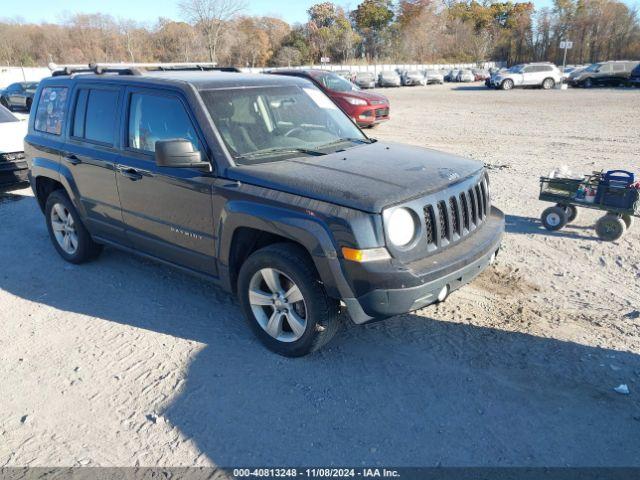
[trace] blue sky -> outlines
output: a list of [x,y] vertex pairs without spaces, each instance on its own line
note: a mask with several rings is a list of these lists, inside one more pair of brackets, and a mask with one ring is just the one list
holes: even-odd
[[[60,21],[64,13],[93,13],[98,12],[110,14],[116,17],[130,18],[145,23],[152,23],[161,16],[178,19],[179,15],[177,4],[178,0],[65,0],[61,1],[51,0],[30,0],[26,4],[16,1],[6,1],[0,11],[0,16],[6,18],[14,18],[19,17],[29,22],[38,22],[43,21],[55,23]],[[323,0],[247,0],[247,13],[259,15],[268,15],[281,18],[291,23],[305,21],[308,7]],[[335,2],[347,8],[356,6],[360,0],[344,0]],[[533,0],[537,7],[550,6],[551,0]],[[637,0],[627,0],[628,5],[636,4]]]

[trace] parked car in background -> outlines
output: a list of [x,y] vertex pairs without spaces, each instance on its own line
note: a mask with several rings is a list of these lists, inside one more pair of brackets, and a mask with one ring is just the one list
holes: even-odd
[[457,81],[457,77],[460,70],[458,69],[453,69],[449,71],[447,75],[445,75],[444,80],[447,82],[455,82]]
[[456,79],[457,82],[464,82],[466,83],[475,81],[475,76],[472,71],[467,69],[464,69],[459,71],[457,76]]
[[16,109],[21,109],[29,111],[33,100],[33,96],[38,86],[38,82],[18,82],[9,85],[0,95],[0,105],[11,110]]
[[0,106],[0,191],[4,191],[23,187],[28,180],[28,169],[24,153],[24,138],[27,133],[28,122],[19,119],[3,106]]
[[550,89],[562,82],[562,73],[554,64],[546,62],[537,63],[521,64],[514,66],[507,70],[499,73],[492,77],[492,86],[504,90],[509,90],[515,87],[540,87],[544,89]]
[[429,70],[425,71],[425,80],[427,85],[434,84],[443,84],[444,82],[444,76],[441,71],[437,70]]
[[401,77],[397,72],[393,71],[384,71],[379,74],[378,81],[378,85],[381,87],[401,87]]
[[363,89],[375,88],[376,84],[376,79],[374,74],[370,72],[357,72],[355,75],[354,83],[359,87]]
[[475,81],[484,81],[491,76],[488,71],[489,70],[479,69],[472,69],[475,79]]
[[354,72],[352,72],[348,70],[337,70],[337,71],[332,72],[339,76],[349,81],[353,82],[353,81],[355,77],[353,73]]
[[630,76],[629,81],[630,86],[639,87],[640,87],[640,63],[639,65],[635,67],[635,69],[631,72]]
[[425,78],[423,74],[419,71],[415,70],[410,70],[412,71],[407,71],[403,72],[403,74],[401,78],[403,86],[410,86],[425,85]]
[[273,70],[267,73],[272,74],[300,77],[308,79],[327,94],[335,103],[361,127],[372,127],[389,119],[390,106],[388,100],[385,96],[375,93],[362,91],[356,85],[329,71],[312,69]]
[[620,86],[628,83],[632,72],[640,62],[636,61],[607,61],[593,64],[582,70],[572,73],[569,77],[568,82],[571,86],[589,88],[596,86]]

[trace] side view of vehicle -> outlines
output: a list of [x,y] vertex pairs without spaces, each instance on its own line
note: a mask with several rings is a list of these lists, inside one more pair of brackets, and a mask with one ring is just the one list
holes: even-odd
[[27,133],[27,121],[20,120],[4,107],[0,106],[0,191],[6,191],[12,189],[23,187],[28,180],[28,169],[24,153],[23,139]]
[[33,99],[33,96],[37,88],[38,84],[37,82],[19,82],[9,85],[0,95],[0,105],[8,109],[21,109],[29,111],[31,107]]
[[516,87],[539,87],[547,90],[552,88],[557,84],[562,83],[562,73],[553,63],[542,62],[516,65],[505,71],[501,71],[491,78],[491,87],[498,88],[504,90],[510,90]]
[[621,86],[629,83],[632,71],[640,64],[638,61],[608,61],[593,64],[585,69],[572,72],[569,77],[568,81],[571,86],[589,88],[597,86]]
[[197,274],[236,296],[248,324],[265,347],[286,356],[303,356],[325,345],[340,328],[342,304],[356,325],[412,311],[448,298],[451,293],[472,280],[496,259],[504,229],[504,214],[491,204],[488,174],[482,163],[428,149],[370,140],[313,81],[295,76],[204,71],[200,66],[167,66],[154,70],[148,65],[98,65],[83,69],[67,68],[42,81],[34,98],[25,145],[31,186],[43,214],[53,246],[63,259],[76,265],[96,258],[105,244]]

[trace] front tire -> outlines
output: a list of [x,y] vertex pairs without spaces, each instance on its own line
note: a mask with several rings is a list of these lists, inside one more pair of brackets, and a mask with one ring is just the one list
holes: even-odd
[[501,85],[501,89],[504,90],[511,90],[514,86],[514,84],[513,80],[509,79],[505,79],[502,83]]
[[542,87],[544,90],[548,90],[553,88],[555,85],[555,81],[551,78],[546,78],[542,83]]
[[245,261],[240,270],[237,285],[240,304],[246,319],[256,335],[267,348],[283,356],[294,357],[304,356],[322,347],[334,336],[339,327],[339,305],[337,300],[329,298],[319,278],[313,263],[304,249],[294,244],[280,243],[265,247],[255,252]]
[[567,223],[567,216],[565,208],[557,206],[546,208],[540,217],[544,227],[548,230],[555,231],[562,229]]
[[52,243],[62,258],[68,262],[75,264],[83,263],[97,257],[102,250],[102,246],[93,241],[89,233],[81,221],[78,213],[69,198],[63,190],[56,190],[48,196],[45,207],[46,223]]

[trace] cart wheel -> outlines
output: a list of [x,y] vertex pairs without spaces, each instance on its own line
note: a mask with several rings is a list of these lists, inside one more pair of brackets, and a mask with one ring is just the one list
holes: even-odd
[[596,224],[596,232],[599,238],[604,241],[615,241],[621,238],[625,232],[627,227],[625,221],[617,215],[609,213],[599,219]]
[[567,223],[571,223],[577,219],[578,215],[578,210],[576,206],[572,205],[555,204],[559,207],[564,208],[566,213],[567,219]]
[[632,216],[628,214],[623,214],[622,217],[621,217],[625,224],[627,229],[631,228],[634,222],[634,220]]
[[546,209],[542,212],[541,219],[542,223],[546,229],[553,231],[558,230],[564,227],[567,223],[567,214],[565,208],[557,206],[553,206]]

